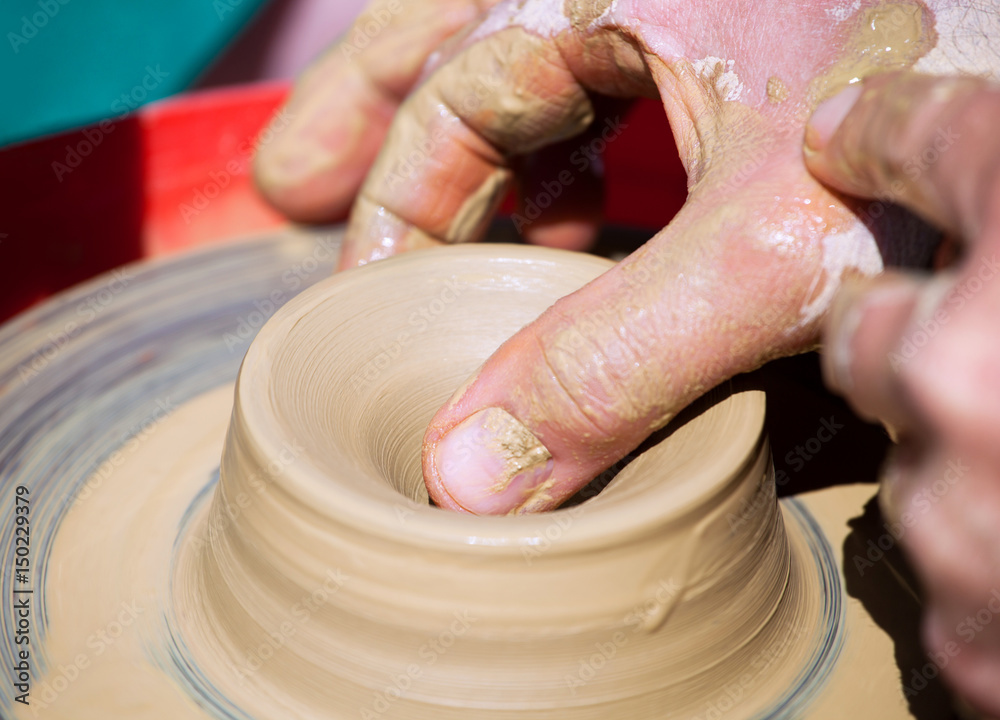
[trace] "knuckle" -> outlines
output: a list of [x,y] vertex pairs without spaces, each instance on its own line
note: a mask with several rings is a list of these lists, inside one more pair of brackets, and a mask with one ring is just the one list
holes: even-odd
[[[650,357],[640,357],[618,331],[622,324],[612,311],[586,312],[575,317],[562,316],[559,321],[559,328],[544,341],[539,341],[547,373],[570,401],[579,419],[576,423],[587,427],[594,441],[608,439],[619,444],[623,434],[630,435],[630,428],[643,428],[648,432],[648,419],[653,407],[652,399],[659,395],[644,376],[643,368],[651,363]],[[636,377],[642,378],[641,388],[636,386]]]

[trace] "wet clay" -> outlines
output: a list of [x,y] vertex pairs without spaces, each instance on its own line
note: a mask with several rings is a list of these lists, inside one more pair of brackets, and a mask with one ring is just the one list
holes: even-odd
[[521,471],[544,463],[552,457],[541,442],[517,420],[500,408],[488,408],[482,425],[506,459],[502,475],[505,479],[495,492],[505,489],[510,480]]
[[609,12],[613,5],[613,0],[564,0],[563,12],[569,19],[574,29],[579,32],[585,31],[592,26],[594,22]]
[[789,89],[783,80],[779,77],[775,75],[770,77],[767,82],[766,89],[767,98],[771,102],[776,104],[785,101],[789,94]]
[[[527,154],[547,144],[579,134],[593,122],[594,111],[586,92],[570,77],[569,72],[544,58],[558,52],[552,44],[521,26],[492,30],[488,19],[476,33],[495,33],[489,42],[473,43],[429,77],[422,91],[410,97],[396,116],[383,147],[360,193],[364,203],[351,212],[361,230],[350,235],[365,247],[405,248],[406,224],[417,224],[439,241],[456,242],[479,239],[507,189],[511,176],[506,157]],[[452,162],[463,162],[463,173],[453,175],[452,182],[461,181],[462,201],[456,208],[439,199],[430,205],[414,200],[412,206],[398,207],[401,185],[418,186],[428,181],[439,187],[435,173]],[[394,215],[404,220],[395,231],[378,240],[370,237],[372,208],[385,213],[390,205]],[[476,151],[471,159],[464,153],[466,146]],[[529,2],[517,12],[527,13],[533,5]],[[499,10],[489,17],[505,17]],[[528,21],[519,15],[518,23]],[[450,211],[435,211],[438,206]]]
[[[908,717],[892,660],[892,645],[844,592],[837,568],[846,520],[871,496],[872,487],[845,488],[812,501],[776,503],[760,392],[722,387],[689,410],[664,439],[634,459],[601,494],[573,508],[530,517],[481,518],[455,514],[428,506],[419,463],[421,437],[429,416],[494,348],[553,301],[607,269],[600,259],[532,247],[480,246],[411,254],[336,276],[290,301],[270,319],[243,359],[239,380],[183,401],[109,473],[88,478],[58,526],[36,529],[52,546],[45,559],[52,594],[45,597],[46,634],[38,640],[37,703],[5,713],[15,717],[272,718],[540,718],[549,720],[682,717],[756,717],[794,706],[798,718],[842,718],[845,710],[890,719]],[[16,357],[50,330],[30,318],[3,338]],[[130,319],[144,304],[125,301],[113,327],[150,327]],[[36,487],[39,519],[64,492]],[[194,324],[191,350],[205,357],[204,321]],[[158,388],[178,383],[177,368],[166,364]],[[233,246],[206,275],[233,266]],[[90,343],[117,354],[102,329]],[[289,262],[255,251],[267,269]],[[219,376],[201,361],[187,376]],[[253,275],[244,269],[225,292],[234,292]],[[190,278],[191,262],[180,262],[172,276]],[[60,356],[68,371],[80,375],[72,356]],[[172,273],[154,267],[149,276],[159,282]],[[170,351],[183,358],[186,344],[174,340]],[[71,316],[80,298],[68,296],[67,313]],[[205,300],[196,298],[189,312],[202,312]],[[131,330],[129,348],[146,340]],[[104,400],[87,395],[87,408]]]
[[922,4],[907,2],[897,3],[889,2],[866,8],[860,12],[846,32],[841,59],[813,80],[808,89],[808,101],[812,106],[852,84],[876,73],[909,67],[936,45],[937,39],[932,18],[926,17]]
[[512,173],[507,168],[498,168],[483,182],[479,189],[467,198],[455,216],[448,228],[446,240],[450,242],[461,242],[481,237],[492,218],[490,209],[498,207],[509,186]]
[[[609,267],[603,260],[521,248],[464,247],[402,257],[330,281],[293,301],[261,332],[244,361],[217,494],[204,522],[212,532],[181,565],[208,600],[197,627],[212,628],[204,661],[245,663],[294,601],[333,572],[348,578],[318,613],[311,633],[291,636],[260,671],[254,684],[273,690],[256,707],[280,707],[293,686],[306,686],[315,709],[345,715],[373,704],[373,687],[404,675],[406,685],[389,705],[392,716],[411,718],[532,718],[661,717],[663,707],[696,709],[714,678],[730,675],[769,644],[786,644],[781,659],[748,688],[747,712],[767,707],[769,694],[788,681],[777,668],[801,668],[814,646],[804,628],[820,625],[818,588],[807,578],[808,558],[795,555],[775,503],[765,444],[760,442],[764,398],[755,392],[716,395],[698,418],[679,428],[662,446],[631,463],[602,495],[576,509],[526,518],[470,518],[427,506],[418,460],[426,419],[502,340],[563,294]],[[231,523],[222,510],[268,472],[263,462],[296,444],[305,451],[266,480],[268,489]],[[418,334],[410,324],[450,283],[462,293]],[[513,472],[535,461],[537,442],[514,431],[507,432]],[[611,643],[603,672],[569,683],[600,643]],[[457,635],[461,635],[429,664],[419,650],[445,632]],[[726,633],[714,634],[695,619],[708,608]],[[726,518],[748,506],[754,519],[736,526]],[[787,633],[794,623],[803,623],[801,644]],[[385,339],[397,339],[404,351],[395,356]],[[510,421],[497,411],[495,426],[510,429]]]

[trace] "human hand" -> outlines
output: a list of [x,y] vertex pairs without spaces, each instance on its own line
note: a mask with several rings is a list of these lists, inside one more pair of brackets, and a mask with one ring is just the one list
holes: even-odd
[[287,131],[259,148],[254,168],[256,182],[264,197],[291,219],[304,222],[329,222],[345,218],[378,152],[398,107],[418,82],[429,56],[499,0],[371,0],[344,36],[300,77],[285,109],[292,121]]
[[[554,508],[706,390],[735,374],[816,345],[820,321],[843,277],[876,275],[886,262],[920,261],[924,246],[891,210],[874,219],[863,215],[864,204],[834,194],[807,173],[800,145],[806,120],[816,103],[854,78],[914,63],[943,32],[918,5],[866,3],[853,14],[811,3],[640,2],[636,0],[507,0],[450,38],[420,76],[415,59],[389,101],[371,88],[386,82],[351,85],[337,78],[375,76],[373,70],[345,70],[342,63],[379,64],[391,76],[398,64],[373,43],[366,55],[337,59],[338,49],[304,80],[291,102],[296,120],[283,138],[260,151],[259,178],[273,201],[314,219],[345,205],[388,125],[388,115],[418,76],[423,78],[400,106],[351,213],[342,265],[350,266],[410,248],[475,239],[481,234],[522,158],[586,129],[594,115],[594,96],[660,95],[689,177],[689,200],[674,220],[632,256],[580,291],[564,299],[505,344],[433,419],[425,439],[424,470],[430,493],[441,506],[481,513],[529,512]],[[526,227],[529,240],[579,246],[595,226],[594,202],[581,202],[568,190],[594,186],[581,174],[565,185],[565,204],[552,222]],[[379,116],[358,150],[345,142],[337,114],[358,104]],[[414,59],[434,46],[411,40]],[[352,123],[365,123],[365,112],[346,111]],[[390,26],[375,39],[389,43]]]
[[1000,479],[1000,175],[1000,87],[972,78],[939,78],[902,74],[876,78],[839,96],[818,112],[808,133],[807,164],[817,177],[844,193],[902,203],[964,242],[964,255],[953,268],[930,277],[898,272],[846,285],[838,295],[824,330],[824,373],[829,385],[844,394],[862,415],[888,423],[901,443],[885,472],[881,502],[888,520],[903,527],[901,542],[924,581],[927,601],[923,636],[933,659],[953,685],[983,711],[1000,716]]

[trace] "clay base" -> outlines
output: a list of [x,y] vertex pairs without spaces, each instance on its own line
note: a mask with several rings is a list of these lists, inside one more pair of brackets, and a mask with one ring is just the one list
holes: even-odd
[[[268,718],[331,716],[317,709],[306,691],[289,701],[296,677],[285,677],[278,693],[268,679],[282,673],[276,657],[287,644],[307,636],[325,608],[338,596],[341,579],[334,574],[287,606],[288,622],[264,632],[265,641],[242,648],[242,657],[218,646],[217,629],[198,624],[217,578],[186,575],[199,546],[189,541],[208,511],[233,399],[232,379],[246,346],[241,335],[255,330],[256,317],[294,294],[288,278],[299,277],[311,257],[312,280],[327,272],[315,259],[322,246],[304,239],[226,247],[137,270],[137,280],[32,374],[18,374],[65,324],[88,297],[96,297],[106,283],[101,278],[0,329],[0,343],[11,353],[0,395],[0,433],[9,439],[2,446],[8,528],[13,526],[13,487],[23,483],[31,492],[33,587],[31,664],[33,672],[30,707],[14,703],[9,686],[0,697],[3,717]],[[871,485],[835,488],[784,502],[783,513],[794,557],[815,558],[816,565],[801,570],[818,582],[826,577],[823,608],[794,605],[834,630],[807,644],[788,632],[746,659],[747,668],[804,667],[789,660],[804,647],[821,649],[816,661],[830,666],[824,681],[803,688],[789,672],[785,686],[768,693],[792,698],[774,708],[772,717],[819,718],[909,718],[890,637],[872,622],[861,602],[846,594],[843,576],[819,571],[844,565],[840,554],[851,521],[875,491]],[[719,677],[718,691],[696,700],[682,717],[754,717],[762,684],[752,675]],[[405,681],[388,674],[346,718],[368,709],[380,717],[413,717],[399,711]],[[787,619],[784,626],[813,632],[821,624]],[[590,654],[580,659],[599,679],[602,669]],[[10,637],[14,620],[9,604],[2,613]],[[555,707],[551,717],[588,717]],[[4,591],[11,595],[13,578],[4,575]],[[236,498],[232,513],[239,518],[240,500]],[[14,556],[10,537],[4,551]],[[610,717],[604,708],[592,717]]]

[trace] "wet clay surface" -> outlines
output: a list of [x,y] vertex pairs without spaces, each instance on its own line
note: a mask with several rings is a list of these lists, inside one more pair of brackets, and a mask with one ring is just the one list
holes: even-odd
[[[502,407],[536,435],[554,459],[553,489],[537,507],[548,510],[625,454],[710,386],[777,357],[817,347],[819,325],[843,279],[877,274],[889,263],[926,264],[939,234],[888,205],[847,199],[825,188],[804,169],[802,146],[806,118],[821,99],[874,73],[916,65],[950,37],[937,29],[936,3],[868,2],[833,5],[755,2],[725,5],[708,23],[705,6],[680,3],[643,4],[621,0],[601,9],[583,32],[543,2],[499,4],[455,61],[500,71],[493,107],[509,97],[551,98],[536,110],[540,121],[510,115],[493,125],[489,111],[467,114],[469,129],[488,139],[498,166],[538,146],[516,142],[517,133],[538,129],[538,140],[564,137],[589,104],[577,94],[581,87],[622,94],[647,91],[638,76],[655,81],[688,177],[690,194],[680,213],[648,243],[581,292],[567,297],[483,366],[463,397],[452,400],[433,418],[426,453],[435,456],[437,440],[485,407]],[[519,94],[527,78],[520,61],[486,63],[484,45],[500,48],[524,47],[546,62],[539,88]],[[641,381],[623,382],[625,360],[633,348],[658,348],[639,362]],[[384,195],[385,202],[418,208],[413,223],[427,217],[415,194]],[[427,187],[451,181],[436,165],[425,165]],[[428,483],[444,485],[443,474],[428,460]],[[557,420],[546,416],[547,407],[566,408]],[[451,202],[445,199],[433,209],[444,212]],[[567,387],[574,400],[572,408],[565,401]],[[419,101],[434,104],[433,93]],[[512,388],[501,379],[515,377]]]
[[[377,716],[415,718],[555,718],[661,717],[664,706],[695,718],[727,705],[726,684],[738,677],[741,699],[729,716],[745,718],[789,702],[799,718],[908,717],[889,638],[866,622],[861,605],[845,595],[838,568],[846,523],[873,494],[867,485],[776,504],[767,446],[761,443],[763,395],[751,389],[721,390],[690,410],[661,443],[631,462],[601,495],[571,510],[520,518],[469,518],[427,506],[419,466],[419,443],[428,415],[498,342],[560,294],[604,269],[603,261],[524,248],[458,248],[441,271],[437,252],[385,264],[377,277],[351,273],[327,282],[278,311],[246,357],[233,411],[235,362],[224,333],[206,346],[204,327],[212,314],[204,297],[191,297],[183,312],[199,318],[189,336],[127,335],[132,343],[166,342],[172,351],[137,366],[152,394],[175,388],[174,406],[140,442],[121,444],[122,459],[110,472],[82,474],[75,489],[47,487],[28,475],[18,478],[35,492],[45,624],[35,651],[37,704],[19,709],[4,695],[5,715],[41,717],[254,718]],[[220,250],[215,262],[242,271],[225,294],[247,286],[246,305],[282,289],[282,268],[299,266],[322,247],[304,245],[298,257],[252,250],[248,266],[239,264],[240,246]],[[198,284],[184,262],[136,280],[132,293],[158,282],[164,297],[188,297],[167,280]],[[123,385],[123,393],[80,406],[93,409],[145,402]],[[48,457],[71,430],[56,425],[34,441]],[[45,327],[4,329],[27,352]],[[115,354],[117,340],[105,330],[92,336],[95,346]],[[68,354],[46,372],[80,372]],[[142,313],[143,302],[126,302],[114,312]],[[492,325],[485,327],[476,308],[491,308]],[[253,266],[274,280],[255,285]],[[214,475],[224,446],[220,480]]]

